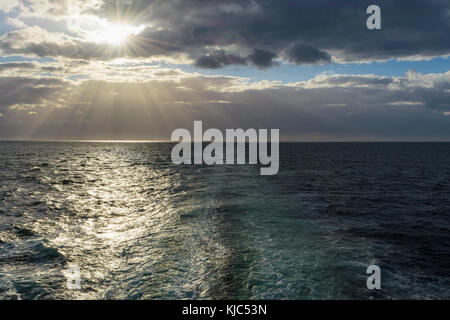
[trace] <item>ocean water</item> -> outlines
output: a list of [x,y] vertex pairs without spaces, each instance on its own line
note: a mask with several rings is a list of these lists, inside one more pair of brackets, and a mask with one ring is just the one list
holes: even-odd
[[[280,173],[275,176],[261,176],[256,165],[210,166],[203,165],[175,166],[170,161],[171,143],[47,143],[0,142],[0,298],[5,299],[402,299],[450,299],[450,143],[281,143],[280,148]],[[368,290],[366,268],[373,263],[381,267],[381,290]],[[68,290],[65,271],[69,265],[79,266],[81,274],[81,290]]]

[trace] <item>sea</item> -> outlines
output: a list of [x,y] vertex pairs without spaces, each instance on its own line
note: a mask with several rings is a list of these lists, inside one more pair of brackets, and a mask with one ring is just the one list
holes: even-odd
[[[262,176],[258,165],[173,165],[171,159],[172,143],[60,142],[0,142],[0,299],[306,299],[450,299],[450,143],[280,143],[280,169],[278,175]],[[380,289],[369,289],[367,268],[373,265],[380,267]],[[79,288],[72,287],[74,274],[79,281]]]

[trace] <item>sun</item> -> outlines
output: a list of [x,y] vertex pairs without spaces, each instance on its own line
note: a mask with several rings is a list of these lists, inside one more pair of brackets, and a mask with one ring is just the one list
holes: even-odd
[[113,24],[109,22],[104,21],[99,26],[98,30],[91,32],[91,37],[94,42],[99,43],[104,43],[116,46],[122,45],[130,35],[136,35],[140,33],[145,27],[139,26],[133,26],[122,24]]

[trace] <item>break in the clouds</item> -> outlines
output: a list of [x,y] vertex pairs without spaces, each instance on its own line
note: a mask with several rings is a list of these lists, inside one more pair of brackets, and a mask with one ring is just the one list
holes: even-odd
[[[221,128],[279,128],[283,139],[361,140],[412,139],[450,140],[450,79],[448,57],[450,53],[449,26],[450,6],[448,0],[381,0],[377,2],[361,0],[336,1],[270,0],[160,0],[156,1],[104,0],[3,0],[0,6],[0,139],[169,139],[172,129],[191,126],[194,120],[203,120],[206,126]],[[381,6],[382,30],[366,29],[366,9],[371,3]],[[399,70],[406,60],[410,68]],[[372,69],[361,73],[365,64]],[[424,69],[423,61],[430,61]]]

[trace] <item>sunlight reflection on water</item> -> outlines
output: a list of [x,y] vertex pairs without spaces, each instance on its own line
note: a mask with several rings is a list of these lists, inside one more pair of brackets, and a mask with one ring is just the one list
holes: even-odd
[[[417,156],[412,156],[417,147],[396,152],[384,147],[385,160],[371,154],[364,145],[341,146],[307,145],[288,145],[281,148],[282,166],[278,177],[261,177],[256,166],[173,166],[170,159],[171,144],[69,143],[0,143],[2,154],[0,176],[4,183],[0,189],[0,297],[31,299],[162,299],[179,298],[184,299],[265,298],[269,299],[332,298],[446,297],[450,289],[445,257],[448,252],[448,215],[448,177],[441,176],[450,154],[445,147],[425,149]],[[378,295],[367,291],[365,285],[365,268],[372,263],[387,264],[384,291]],[[63,272],[69,265],[78,265],[81,271],[81,290],[67,290]],[[431,171],[422,177],[421,161],[432,161]],[[417,162],[409,162],[408,172],[403,169],[402,156]],[[410,205],[422,196],[429,206]],[[409,179],[421,182],[421,187],[401,182]],[[395,195],[396,206],[386,207],[385,203],[392,203],[391,195]],[[396,167],[406,176],[399,181]],[[418,272],[411,261],[419,264]],[[429,188],[429,197],[422,189]],[[436,200],[440,207],[431,206]]]

